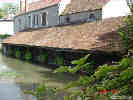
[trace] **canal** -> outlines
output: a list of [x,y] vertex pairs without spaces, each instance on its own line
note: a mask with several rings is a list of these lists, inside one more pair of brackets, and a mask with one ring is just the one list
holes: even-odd
[[[26,94],[24,94],[23,90],[30,90],[35,88],[38,84],[42,84],[45,83],[48,87],[52,87],[56,88],[65,86],[68,82],[73,81],[78,79],[78,76],[76,75],[67,74],[63,73],[53,73],[53,70],[47,67],[43,66],[35,65],[22,61],[16,59],[10,58],[3,56],[0,52],[0,100],[36,100],[36,98],[34,96]],[[63,100],[58,98],[57,98],[57,100]]]

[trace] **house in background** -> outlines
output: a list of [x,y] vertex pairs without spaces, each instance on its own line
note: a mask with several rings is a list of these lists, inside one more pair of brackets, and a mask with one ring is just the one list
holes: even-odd
[[9,35],[14,35],[15,31],[14,33],[14,23],[13,19],[15,15],[16,14],[18,9],[16,5],[14,5],[11,3],[4,3],[2,4],[3,6],[2,5],[3,9],[2,7],[4,15],[2,18],[1,20],[0,18],[0,28],[1,26],[0,31],[0,35],[6,35],[4,34]]
[[[130,13],[130,9],[128,4],[132,3],[131,2],[124,0],[84,0],[85,1],[79,0],[38,0],[33,2],[29,2],[29,0],[26,0],[26,2],[20,3],[24,6],[20,7],[22,8],[20,14],[14,18],[14,29],[15,33],[21,31],[29,29],[39,28],[46,27],[52,27],[56,26],[63,25],[86,22],[90,22],[98,20],[103,20],[109,18],[115,17],[126,16]],[[24,5],[25,4],[25,7]]]
[[[10,55],[8,51],[13,51],[15,52],[17,48],[22,51],[26,51],[26,48],[29,47],[33,57],[33,61],[40,62],[40,56],[43,52],[47,52],[49,56],[48,57],[48,63],[53,63],[57,56],[63,56],[65,62],[63,63],[67,64],[67,61],[71,61],[77,57],[80,57],[90,52],[104,52],[103,54],[107,53],[122,52],[125,50],[122,47],[121,41],[119,33],[119,29],[118,24],[120,27],[124,27],[123,16],[127,16],[130,12],[129,3],[131,3],[126,0],[41,0],[31,3],[25,2],[26,6],[24,10],[18,15],[14,19],[14,27],[15,35],[3,41],[3,49],[4,55]],[[43,1],[43,6],[42,4]]]
[[6,35],[4,34],[13,35],[14,34],[13,25],[14,27],[13,22],[13,20],[5,19],[0,19],[0,27],[1,27],[0,31],[0,35]]
[[13,35],[15,33],[14,30],[14,23],[13,19],[15,15],[15,11],[14,13],[15,8],[10,8],[5,16],[1,19],[0,20],[0,27],[1,27],[0,31],[0,35],[6,35],[4,34],[9,35]]
[[103,8],[102,12],[103,16],[102,17],[103,19],[108,18],[115,17],[126,16],[130,14],[130,10],[129,6],[132,2],[130,1],[133,1],[133,0],[107,0],[109,1]]

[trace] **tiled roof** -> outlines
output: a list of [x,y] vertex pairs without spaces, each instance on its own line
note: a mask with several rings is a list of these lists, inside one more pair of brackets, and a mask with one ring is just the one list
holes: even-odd
[[29,7],[28,11],[31,11],[43,8],[53,5],[58,4],[60,0],[39,0],[41,1],[34,2],[29,5]]
[[109,52],[118,51],[122,50],[121,45],[119,33],[118,31],[119,29],[118,25],[120,25],[122,27],[124,26],[123,19],[122,17],[118,18],[115,18],[107,19],[103,21],[99,21],[90,23],[86,23],[78,25],[72,25],[59,27],[45,28],[40,29],[36,30],[32,30],[25,32],[19,32],[13,36],[8,38],[3,41],[3,43],[14,44],[22,44],[34,46],[51,47],[61,48],[65,48],[91,50],[99,50]]
[[[72,13],[84,11],[89,10],[93,10],[102,8],[106,3],[110,1],[111,0],[71,0],[71,3],[67,5],[66,9],[64,11],[61,15],[71,14]],[[31,3],[32,4],[29,4],[28,8],[28,12],[36,10],[43,8],[45,8],[59,3],[61,0],[39,0],[39,1]],[[17,15],[25,13],[25,11],[23,11],[18,14]]]
[[[40,0],[29,4],[28,7],[28,11],[27,12],[38,10],[42,8],[44,8],[54,5],[58,4],[60,1],[61,0]],[[22,11],[16,14],[16,16],[20,15],[25,13],[25,9],[22,10]]]
[[71,0],[71,1],[70,5],[69,3],[65,10],[62,14],[63,15],[69,14],[82,11],[90,10],[99,9],[103,7],[106,3],[110,1],[111,0]]

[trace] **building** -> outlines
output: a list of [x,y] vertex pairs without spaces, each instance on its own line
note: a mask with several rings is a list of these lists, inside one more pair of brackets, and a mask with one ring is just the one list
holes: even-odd
[[[41,1],[31,2],[33,3],[28,3],[28,1],[24,4],[28,5],[26,7],[27,10],[23,9],[21,14],[15,17],[14,21],[15,25],[14,23],[15,28],[14,31],[17,32],[21,31],[26,30],[29,28],[33,28],[50,27],[67,24],[78,23],[83,22],[87,22],[99,20],[103,20],[107,18],[118,17],[122,16],[126,16],[130,13],[130,9],[126,0],[88,0],[90,1],[86,0],[83,1],[79,0],[78,2],[75,0],[39,0]],[[25,8],[24,6],[23,8]]]
[[1,27],[0,31],[0,35],[6,35],[4,34],[13,35],[14,34],[13,25],[13,20],[7,19],[1,19],[0,22],[0,27]]
[[[76,59],[77,56],[80,57],[90,52],[100,51],[101,52],[111,53],[125,51],[123,50],[119,34],[119,29],[118,25],[124,28],[123,16],[127,16],[130,12],[129,3],[131,3],[124,0],[70,0],[42,0],[30,3],[26,3],[28,8],[24,12],[14,17],[14,30],[16,34],[14,36],[10,37],[3,42],[3,53],[6,55],[10,55],[9,51],[16,51],[16,48],[19,49],[25,53],[27,46],[32,53],[33,59],[36,62],[40,62],[40,56],[42,52],[47,52],[49,56],[48,57],[48,63],[54,63],[54,59],[58,56],[63,56],[66,65],[68,60],[69,61]],[[40,5],[41,2],[44,2],[44,4]]]

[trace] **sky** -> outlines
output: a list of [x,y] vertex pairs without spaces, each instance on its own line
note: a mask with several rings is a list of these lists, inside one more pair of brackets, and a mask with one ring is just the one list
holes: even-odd
[[0,0],[0,3],[16,3],[20,0]]
[[[10,3],[19,4],[20,0],[5,0],[0,0],[0,6],[1,6],[5,3]],[[39,1],[37,0],[29,0],[30,2],[35,1]],[[25,1],[23,0],[21,0],[21,1]]]
[[[3,7],[4,4],[7,3],[19,4],[20,3],[20,0],[0,0],[0,8]],[[39,0],[29,0],[30,2],[37,1]],[[21,1],[25,1],[26,0],[21,0]]]
[[18,4],[19,2],[19,0],[0,0],[0,7],[2,7],[5,3],[9,3]]

